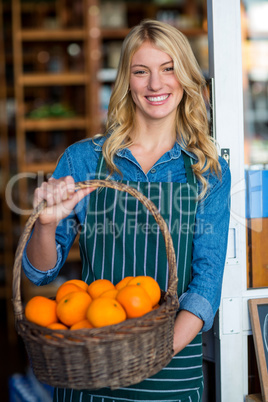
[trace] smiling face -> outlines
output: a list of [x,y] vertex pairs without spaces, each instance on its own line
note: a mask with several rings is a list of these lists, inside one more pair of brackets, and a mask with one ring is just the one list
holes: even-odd
[[133,56],[130,69],[130,89],[133,100],[136,106],[136,117],[140,120],[149,120],[170,119],[174,122],[177,108],[183,96],[183,89],[181,85],[178,81],[174,73],[173,62],[172,58],[166,53],[153,46],[150,42],[145,41]]

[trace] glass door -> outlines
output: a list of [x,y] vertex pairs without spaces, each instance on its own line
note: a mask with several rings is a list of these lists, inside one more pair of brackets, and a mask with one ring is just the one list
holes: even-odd
[[268,245],[267,241],[268,231],[268,24],[268,1],[256,0],[227,0],[220,2],[216,0],[207,0],[208,18],[209,62],[209,75],[213,82],[213,97],[214,135],[220,147],[220,152],[228,158],[232,176],[231,205],[231,215],[227,256],[224,277],[221,305],[213,329],[215,348],[216,382],[216,402],[242,402],[249,393],[260,393],[260,388],[248,306],[248,299],[268,297]]
[[[267,245],[268,235],[268,27],[267,23],[268,15],[268,2],[259,0],[243,0],[241,4],[241,28],[242,50],[243,86],[244,114],[244,140],[246,199],[246,247],[247,269],[247,289],[252,290],[248,293],[253,295],[257,289],[264,297],[268,297],[268,249]],[[253,337],[250,333],[247,338],[248,342],[248,390],[249,394],[261,393],[261,389],[257,365]]]
[[[208,18],[209,62],[209,75],[213,82],[213,97],[214,135],[219,145],[221,154],[226,156],[229,161],[232,176],[231,213],[228,248],[225,269],[221,305],[213,329],[215,348],[216,382],[216,402],[244,402],[246,394],[259,392],[256,369],[253,370],[255,355],[249,316],[248,299],[268,297],[267,223],[268,189],[267,169],[268,165],[268,72],[267,33],[268,1],[249,0],[242,3],[238,0],[207,0]],[[256,387],[252,387],[251,380],[254,372]]]
[[268,15],[268,2],[259,0],[248,0],[241,3],[242,60],[243,74],[244,118],[245,175],[246,183],[246,207],[247,229],[247,288],[253,288],[268,287],[268,250],[267,246],[268,226],[268,27],[267,23]]

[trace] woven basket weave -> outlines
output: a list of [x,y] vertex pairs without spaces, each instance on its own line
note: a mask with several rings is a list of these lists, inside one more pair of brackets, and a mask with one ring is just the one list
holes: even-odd
[[21,299],[21,263],[23,250],[29,237],[34,224],[41,212],[46,206],[45,202],[40,203],[29,218],[20,239],[16,252],[13,273],[13,302],[16,328],[18,333],[23,339],[31,365],[36,376],[40,381],[55,387],[79,389],[98,389],[106,386],[114,389],[131,385],[139,382],[155,374],[168,364],[172,357],[173,351],[173,336],[175,316],[179,305],[177,294],[177,275],[176,260],[172,240],[166,224],[155,205],[141,193],[134,188],[118,182],[103,180],[92,180],[76,183],[76,189],[88,187],[107,187],[126,192],[138,199],[151,213],[159,226],[165,241],[166,251],[169,268],[168,290],[162,293],[160,307],[139,318],[127,320],[119,324],[100,328],[84,329],[73,331],[53,330],[37,325],[26,320]]

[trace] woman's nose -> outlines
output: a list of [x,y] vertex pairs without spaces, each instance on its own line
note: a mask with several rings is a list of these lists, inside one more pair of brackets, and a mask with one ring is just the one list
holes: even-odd
[[157,91],[161,89],[162,85],[162,81],[159,73],[151,73],[149,77],[148,84],[148,89],[152,90],[153,91]]

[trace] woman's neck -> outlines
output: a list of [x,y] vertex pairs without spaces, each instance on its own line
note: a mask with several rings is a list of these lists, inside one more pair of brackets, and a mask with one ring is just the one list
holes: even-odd
[[147,127],[147,130],[145,127],[141,130],[138,130],[132,133],[131,137],[132,139],[132,143],[129,148],[135,158],[139,163],[145,173],[147,173],[158,160],[167,152],[172,149],[176,140],[176,134],[174,131],[170,132],[165,130],[162,130],[158,127]]

